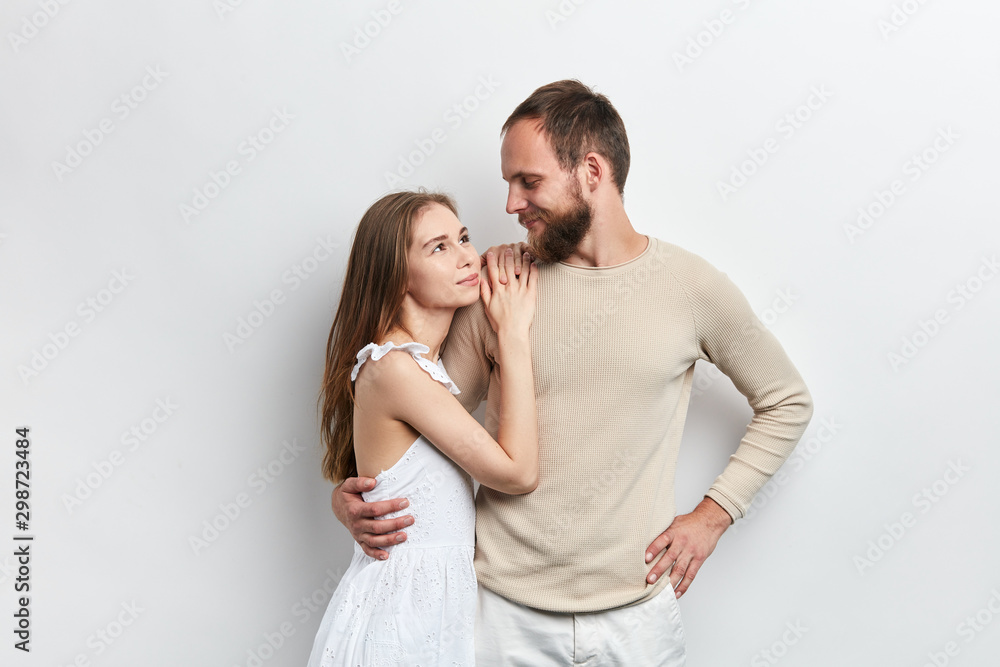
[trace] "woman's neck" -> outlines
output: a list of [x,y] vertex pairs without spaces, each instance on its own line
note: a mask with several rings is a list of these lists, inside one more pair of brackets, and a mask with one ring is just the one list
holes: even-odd
[[425,345],[430,349],[427,358],[436,363],[439,357],[441,348],[450,328],[455,309],[436,310],[432,311],[421,309],[408,309],[404,307],[400,320],[400,326],[392,328],[382,341],[377,341],[380,345],[390,341],[397,344],[408,342],[417,342]]

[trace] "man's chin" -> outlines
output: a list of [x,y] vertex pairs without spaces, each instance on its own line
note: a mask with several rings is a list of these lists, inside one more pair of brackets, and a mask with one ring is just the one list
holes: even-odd
[[528,230],[528,234],[525,241],[528,246],[528,250],[532,256],[533,260],[539,263],[548,263],[539,252],[538,247],[539,234],[533,234],[531,230]]

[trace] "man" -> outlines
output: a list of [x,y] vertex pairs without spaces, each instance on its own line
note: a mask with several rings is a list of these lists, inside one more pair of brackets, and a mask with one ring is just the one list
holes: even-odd
[[[477,494],[476,567],[480,585],[476,629],[477,665],[684,665],[683,633],[677,603],[729,524],[745,515],[753,497],[790,454],[813,414],[809,390],[773,335],[759,322],[745,298],[725,274],[680,247],[636,232],[621,201],[631,157],[624,125],[609,101],[577,81],[560,81],[539,88],[514,111],[503,126],[501,172],[508,185],[507,209],[527,230],[530,249],[540,263],[538,298],[531,339],[538,411],[540,479],[536,492],[510,497],[482,486]],[[730,461],[695,509],[687,514],[675,514],[673,482],[696,360],[708,360],[729,376],[754,409],[754,416]],[[496,340],[480,303],[456,314],[442,359],[470,412],[487,399],[486,429],[496,434],[499,404]],[[359,492],[371,488],[371,480],[350,479],[333,491],[333,510],[369,555],[383,557],[382,547],[402,540],[409,517],[372,520],[406,506],[403,501],[362,504]]]

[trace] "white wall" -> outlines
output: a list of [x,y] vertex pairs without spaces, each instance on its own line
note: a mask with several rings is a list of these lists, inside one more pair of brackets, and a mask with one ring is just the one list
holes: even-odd
[[[768,488],[754,516],[728,532],[682,602],[691,665],[866,665],[991,664],[1000,646],[1000,577],[996,570],[997,372],[998,295],[996,210],[1000,60],[996,37],[997,5],[987,2],[723,0],[707,3],[409,1],[330,2],[239,0],[164,2],[9,0],[1,10],[0,266],[3,546],[0,550],[5,665],[303,665],[330,589],[349,559],[353,543],[329,511],[330,484],[321,479],[315,405],[327,335],[354,226],[367,205],[394,186],[385,177],[440,128],[434,150],[398,186],[444,188],[455,195],[478,248],[522,237],[503,207],[505,188],[499,176],[499,127],[516,104],[542,83],[574,76],[608,94],[626,120],[634,154],[625,203],[636,228],[697,252],[730,275],[783,343],[813,392],[817,411],[797,455]],[[677,477],[679,508],[691,508],[721,469],[748,421],[749,409],[730,383],[700,367]],[[32,653],[13,650],[15,432],[18,425],[31,428]],[[276,293],[282,301],[237,343],[238,323]],[[358,30],[377,30],[365,47],[345,55]],[[205,523],[229,524],[213,538]],[[450,110],[467,99],[467,118]],[[859,226],[859,207],[874,213]]]

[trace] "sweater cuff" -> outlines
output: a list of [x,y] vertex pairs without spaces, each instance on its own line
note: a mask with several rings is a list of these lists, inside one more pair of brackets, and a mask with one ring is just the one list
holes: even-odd
[[738,505],[721,493],[717,487],[713,486],[706,492],[705,496],[710,498],[721,506],[726,512],[730,514],[734,524],[740,518],[744,516],[743,512]]

